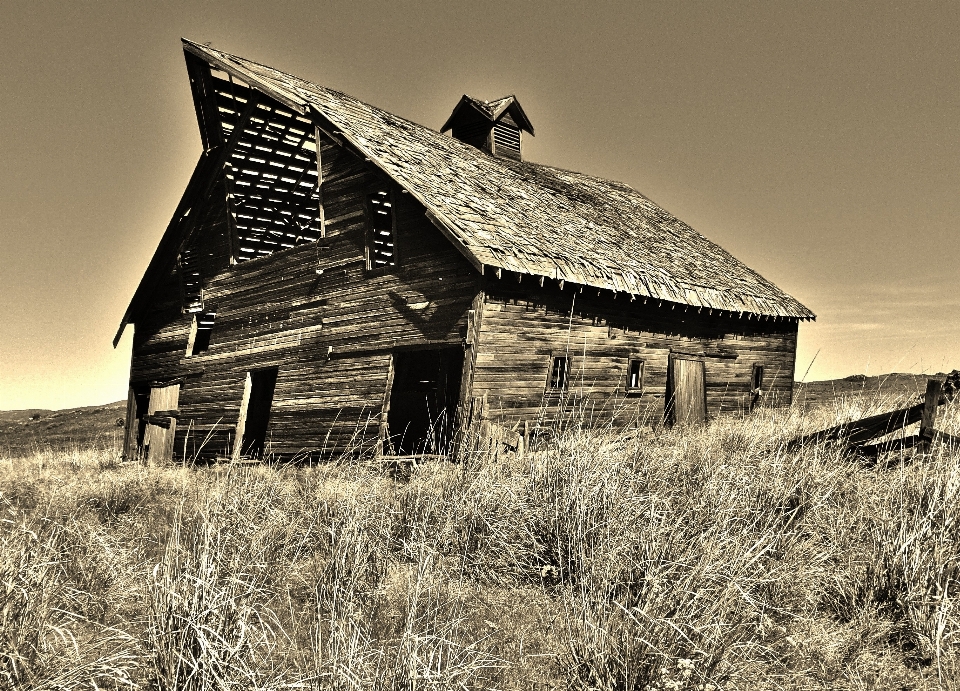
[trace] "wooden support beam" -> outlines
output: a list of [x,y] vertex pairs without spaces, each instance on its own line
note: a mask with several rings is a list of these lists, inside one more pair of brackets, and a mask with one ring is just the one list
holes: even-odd
[[382,401],[381,409],[378,450],[375,452],[378,457],[385,454],[392,454],[394,450],[390,439],[388,418],[390,409],[390,403],[395,372],[395,356],[391,354],[389,362],[386,384]]
[[234,444],[231,457],[234,462],[240,460],[248,410],[252,388],[252,376],[250,372],[247,372],[241,402],[237,424],[235,428],[235,433]]
[[928,439],[932,439],[934,434],[938,407],[943,386],[943,381],[931,379],[928,380],[925,394],[919,434],[922,438]]
[[323,196],[323,176],[321,150],[321,131],[319,126],[315,126],[315,138],[317,166],[317,179],[318,207],[319,214],[318,221],[321,239],[326,237],[325,214]]
[[944,443],[956,447],[956,449],[960,450],[960,437],[955,436],[935,429],[932,440]]
[[138,421],[136,405],[136,398],[134,389],[131,385],[128,389],[128,397],[125,422],[125,432],[123,456],[124,461],[132,461],[137,458],[138,436]]
[[217,105],[216,94],[208,63],[204,60],[186,51],[184,54],[203,146],[205,151],[209,151],[223,144],[223,136],[220,124],[220,117]]
[[164,429],[169,429],[171,426],[171,418],[166,416],[152,415],[148,415],[143,418],[147,423]]

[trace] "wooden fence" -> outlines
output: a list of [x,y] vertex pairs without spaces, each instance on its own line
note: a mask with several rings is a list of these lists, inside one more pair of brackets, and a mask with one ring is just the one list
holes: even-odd
[[[911,406],[849,422],[793,439],[787,445],[787,450],[794,450],[806,445],[830,441],[843,444],[850,450],[871,456],[877,456],[884,451],[917,447],[928,450],[935,441],[960,446],[960,438],[935,429],[939,407],[953,401],[960,386],[960,371],[954,370],[944,380],[934,379],[928,380],[925,394],[921,401]],[[918,421],[920,425],[918,434],[870,444],[872,440],[895,433]]]

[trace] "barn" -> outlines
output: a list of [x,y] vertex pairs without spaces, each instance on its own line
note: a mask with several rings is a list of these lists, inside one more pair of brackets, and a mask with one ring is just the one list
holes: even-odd
[[128,324],[134,326],[125,454],[154,461],[215,456],[230,458],[318,458],[346,452],[438,453],[448,448],[457,428],[480,423],[515,434],[547,429],[567,410],[610,424],[686,423],[791,400],[799,320],[815,318],[808,308],[626,184],[524,160],[524,143],[535,129],[515,96],[488,101],[463,96],[438,132],[345,95],[254,62],[184,39],[183,46],[203,148],[192,177],[122,319],[114,346]]

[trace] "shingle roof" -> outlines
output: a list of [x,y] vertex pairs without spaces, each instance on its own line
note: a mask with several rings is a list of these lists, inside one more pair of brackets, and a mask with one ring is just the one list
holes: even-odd
[[426,207],[428,215],[474,264],[570,282],[699,307],[803,319],[815,317],[811,311],[705,237],[626,184],[528,162],[493,157],[455,139],[335,91],[254,62],[185,40],[185,49],[303,112],[313,111],[329,122],[338,133]]

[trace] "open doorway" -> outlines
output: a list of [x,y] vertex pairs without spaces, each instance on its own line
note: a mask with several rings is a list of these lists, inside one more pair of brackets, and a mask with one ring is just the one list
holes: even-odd
[[446,453],[450,448],[458,403],[464,357],[462,347],[433,350],[403,351],[394,354],[394,370],[387,417],[388,435],[387,452],[399,455]]
[[128,399],[125,425],[124,460],[128,461],[141,460],[145,458],[144,442],[146,434],[148,413],[151,389],[150,384],[143,382],[129,384]]
[[271,408],[279,368],[274,367],[252,371],[248,373],[236,432],[239,446],[235,447],[234,456],[253,459],[263,459]]

